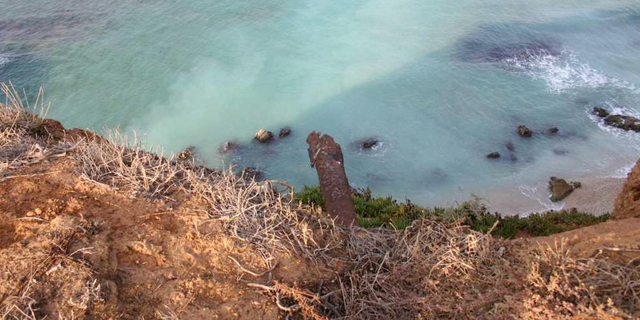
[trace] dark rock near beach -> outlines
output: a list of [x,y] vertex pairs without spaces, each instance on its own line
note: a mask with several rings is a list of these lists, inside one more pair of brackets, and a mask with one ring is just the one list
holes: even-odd
[[605,109],[600,107],[594,107],[593,111],[593,115],[594,114],[602,118],[609,116],[609,112]]
[[511,142],[510,142],[505,145],[506,149],[513,152],[514,150],[515,152],[515,147],[513,143]]
[[500,153],[498,152],[493,152],[486,155],[486,157],[490,159],[497,159],[501,157]]
[[551,194],[550,200],[553,202],[557,202],[563,200],[568,196],[576,189],[581,187],[581,182],[573,182],[569,183],[564,179],[560,179],[555,177],[551,177],[549,183],[549,187]]
[[559,132],[559,128],[555,127],[551,128],[546,131],[551,135],[555,135]]
[[193,158],[195,154],[195,148],[194,146],[190,146],[181,152],[177,154],[176,158],[180,160],[188,160],[193,159]]
[[292,131],[291,128],[287,127],[285,127],[280,129],[279,138],[281,139],[286,137],[290,135]]
[[235,151],[239,149],[240,147],[240,145],[238,143],[230,141],[228,141],[224,143],[219,147],[219,152],[222,154],[230,153]]
[[532,137],[533,133],[533,131],[524,125],[520,125],[519,127],[518,125],[518,135],[522,137],[528,138]]
[[270,142],[272,139],[273,141],[273,133],[269,131],[262,129],[260,129],[255,135],[255,139],[260,142],[263,143]]
[[633,131],[637,132],[640,131],[640,119],[631,116],[617,115],[608,115],[604,120],[606,125],[629,131]]

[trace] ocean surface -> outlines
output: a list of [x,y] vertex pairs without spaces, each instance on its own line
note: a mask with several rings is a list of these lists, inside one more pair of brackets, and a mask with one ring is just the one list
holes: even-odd
[[[640,135],[606,127],[589,112],[597,104],[621,114],[640,116],[640,0],[393,0],[310,1],[304,0],[190,0],[178,1],[46,0],[0,1],[0,81],[10,81],[32,93],[42,86],[53,105],[48,116],[62,121],[67,126],[98,130],[119,127],[126,132],[134,131],[150,145],[160,145],[168,154],[195,145],[199,158],[210,166],[224,168],[230,165],[258,167],[271,179],[285,179],[298,187],[317,184],[317,175],[309,165],[305,139],[313,129],[331,134],[344,148],[347,174],[355,187],[371,187],[375,194],[407,198],[424,205],[448,205],[477,194],[491,203],[493,193],[527,204],[527,211],[563,207],[549,202],[545,185],[550,175],[571,178],[624,176],[640,155]],[[286,125],[293,130],[292,136],[264,146],[251,141],[255,132],[262,127],[276,133]],[[236,141],[242,148],[233,154],[221,154],[218,147],[226,141]],[[518,137],[515,128],[523,123],[536,132],[531,140]],[[361,150],[356,141],[372,137],[381,141],[373,150]],[[485,155],[496,150],[504,156],[498,160],[488,160]],[[554,126],[561,130],[554,136],[545,133]],[[506,143],[513,142],[516,151],[507,151]]]

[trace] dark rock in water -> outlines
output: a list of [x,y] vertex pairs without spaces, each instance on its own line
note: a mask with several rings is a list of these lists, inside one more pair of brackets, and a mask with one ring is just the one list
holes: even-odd
[[507,150],[514,152],[512,151],[515,151],[515,147],[513,143],[511,142],[508,143],[504,146],[508,149]]
[[263,143],[270,142],[273,138],[273,133],[269,131],[263,130],[265,129],[260,129],[255,135],[255,139],[260,142]]
[[279,135],[279,138],[284,138],[290,135],[292,131],[291,128],[287,127],[283,127],[285,128],[281,128]]
[[219,147],[219,153],[224,154],[236,151],[237,150],[241,147],[240,146],[238,143],[230,141],[228,141],[224,143]]
[[497,159],[501,157],[500,153],[498,152],[493,152],[486,155],[486,157],[490,159]]
[[356,143],[360,149],[365,150],[371,149],[377,145],[379,144],[379,140],[376,138],[366,138],[368,139],[361,140],[357,142]]
[[553,149],[552,152],[556,155],[562,156],[568,154],[568,151],[563,149]]
[[195,154],[195,148],[194,146],[190,146],[188,147],[177,155],[176,158],[180,160],[189,160],[193,158]]
[[629,131],[633,131],[638,132],[640,131],[640,119],[631,116],[617,115],[608,115],[604,120],[606,125]]
[[532,137],[533,133],[534,132],[524,125],[520,125],[519,127],[518,125],[518,132],[519,136],[523,137],[528,138]]
[[575,103],[579,105],[587,105],[589,104],[589,100],[588,100],[584,98],[577,98],[576,100],[575,98]]
[[247,180],[253,180],[258,181],[263,180],[264,176],[263,172],[253,167],[246,167],[241,171],[240,176],[243,178]]
[[551,177],[549,183],[549,189],[551,193],[550,201],[555,202],[560,201],[564,199],[568,196],[576,189],[581,187],[581,182],[573,182],[569,183],[564,179],[560,179],[555,177]]
[[609,112],[605,109],[601,107],[594,107],[593,111],[593,115],[594,114],[602,118],[609,116]]
[[546,131],[551,135],[555,135],[559,132],[559,128],[555,127],[551,128]]
[[58,121],[50,119],[44,119],[35,121],[35,125],[29,129],[29,133],[34,136],[48,139],[59,140],[63,139],[65,135],[65,129],[63,125]]

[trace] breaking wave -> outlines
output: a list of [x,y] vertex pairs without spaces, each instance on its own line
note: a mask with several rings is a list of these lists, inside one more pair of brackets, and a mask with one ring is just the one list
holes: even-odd
[[518,58],[510,58],[503,61],[509,69],[523,72],[532,77],[538,79],[545,81],[550,91],[556,93],[563,93],[571,89],[586,88],[594,89],[608,86],[633,90],[637,90],[633,85],[625,81],[609,77],[599,70],[592,68],[589,64],[581,62],[574,53],[567,51],[563,51],[560,55],[555,55],[550,52],[538,52]]

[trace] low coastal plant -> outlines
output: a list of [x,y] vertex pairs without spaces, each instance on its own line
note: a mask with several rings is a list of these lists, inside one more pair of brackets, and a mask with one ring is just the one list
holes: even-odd
[[[354,190],[352,197],[360,226],[367,228],[383,227],[398,229],[403,229],[409,226],[413,221],[425,218],[431,220],[446,222],[454,222],[458,221],[476,231],[488,233],[498,221],[497,226],[492,230],[492,234],[507,239],[525,236],[545,236],[599,223],[609,220],[610,214],[598,216],[587,213],[579,212],[574,209],[567,211],[551,211],[543,213],[532,214],[524,217],[516,216],[510,216],[504,217],[497,213],[491,214],[481,198],[476,197],[452,207],[444,208],[440,207],[428,208],[416,205],[407,199],[403,203],[390,197],[374,197],[371,190],[367,188],[362,190]],[[321,190],[319,186],[310,187],[306,186],[295,195],[296,200],[308,205],[324,206]]]

